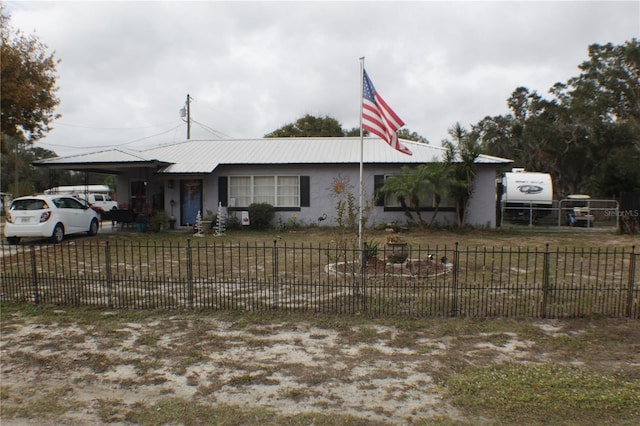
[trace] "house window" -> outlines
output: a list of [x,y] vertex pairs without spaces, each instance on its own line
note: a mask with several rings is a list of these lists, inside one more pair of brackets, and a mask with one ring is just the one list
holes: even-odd
[[229,176],[228,181],[229,189],[228,198],[235,201],[234,207],[246,207],[253,203],[267,203],[275,207],[300,207],[300,176]]
[[229,177],[229,199],[234,199],[235,201],[231,207],[242,206],[246,207],[252,203],[252,194],[251,177],[247,176],[240,176],[236,177]]

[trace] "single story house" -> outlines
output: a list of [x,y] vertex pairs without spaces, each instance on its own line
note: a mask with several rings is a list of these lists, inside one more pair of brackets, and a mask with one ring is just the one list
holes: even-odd
[[[275,207],[276,219],[286,223],[293,219],[299,224],[337,225],[339,219],[337,205],[340,200],[359,206],[360,161],[362,157],[364,205],[367,209],[367,227],[390,222],[405,223],[407,219],[394,196],[383,201],[374,197],[375,187],[383,183],[385,177],[399,172],[402,166],[444,161],[445,148],[433,145],[401,140],[414,154],[409,156],[392,149],[383,140],[373,137],[364,138],[363,143],[359,137],[313,137],[216,140],[192,140],[141,150],[119,148],[78,155],[37,160],[33,165],[51,168],[112,174],[117,176],[117,199],[121,206],[143,214],[163,210],[168,217],[174,217],[178,225],[185,227],[193,225],[199,211],[202,216],[215,215],[221,206],[228,214],[239,218],[252,202],[267,202]],[[478,173],[475,179],[467,216],[468,224],[492,228],[496,226],[496,169],[512,161],[508,159],[482,155],[477,158]],[[452,200],[443,200],[436,221],[443,225],[456,223]],[[434,209],[432,195],[425,194],[422,218],[428,220]]]

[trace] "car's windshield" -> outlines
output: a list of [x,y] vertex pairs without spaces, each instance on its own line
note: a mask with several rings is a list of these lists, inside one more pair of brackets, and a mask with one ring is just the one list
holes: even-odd
[[21,200],[14,200],[11,206],[11,210],[40,210],[49,208],[48,204],[44,200],[36,199],[23,199]]

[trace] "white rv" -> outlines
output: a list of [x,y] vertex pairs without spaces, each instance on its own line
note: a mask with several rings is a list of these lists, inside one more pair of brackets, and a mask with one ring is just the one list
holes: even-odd
[[530,213],[533,213],[533,217],[542,217],[549,214],[553,206],[553,187],[551,175],[547,173],[533,172],[528,172],[521,168],[514,168],[511,172],[507,172],[502,175],[501,180],[500,203],[505,216],[513,218],[529,218]]

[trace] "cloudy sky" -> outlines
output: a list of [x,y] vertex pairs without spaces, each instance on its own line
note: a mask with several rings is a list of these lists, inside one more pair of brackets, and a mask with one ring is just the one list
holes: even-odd
[[359,127],[360,97],[360,57],[365,57],[365,67],[378,91],[411,129],[438,145],[456,121],[467,127],[488,115],[507,114],[506,100],[519,85],[546,95],[552,84],[579,75],[578,65],[586,60],[589,44],[622,43],[640,35],[640,1],[579,1],[369,2],[223,2],[211,1],[189,2],[58,2],[4,1],[14,27],[37,35],[61,61],[57,68],[61,118],[54,123],[55,129],[37,144],[64,156],[117,147],[137,149],[186,140],[187,130],[178,110],[184,106],[187,94],[191,94],[192,139],[258,138],[307,114],[334,117],[346,128]]

